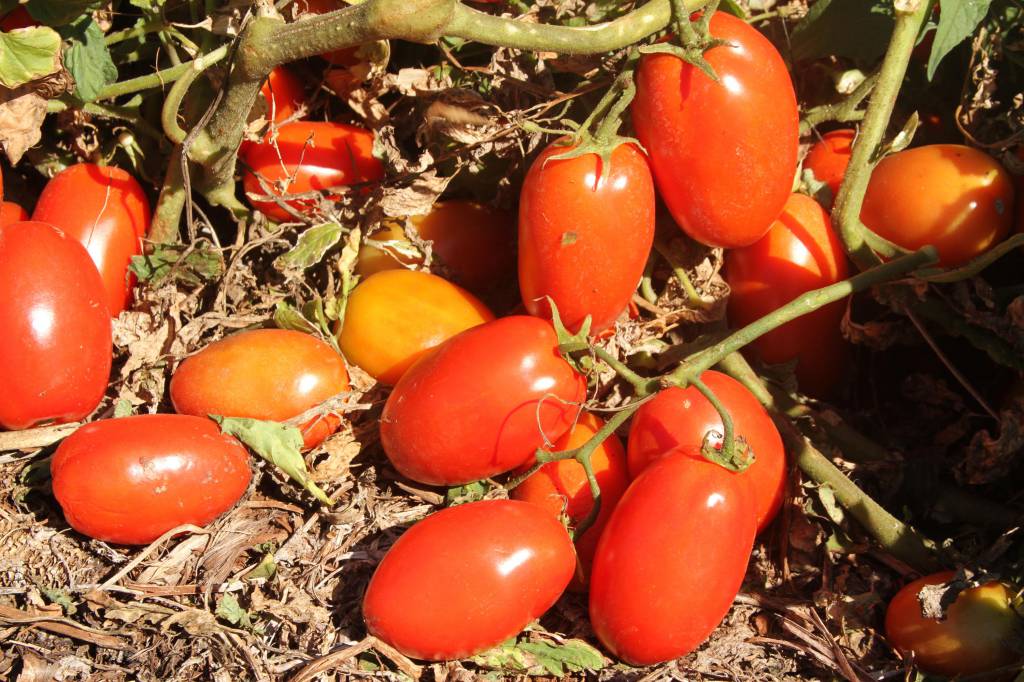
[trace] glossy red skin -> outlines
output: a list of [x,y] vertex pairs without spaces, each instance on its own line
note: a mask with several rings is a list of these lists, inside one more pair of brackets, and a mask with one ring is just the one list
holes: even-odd
[[825,133],[820,140],[812,146],[804,162],[804,168],[812,170],[817,180],[826,183],[830,189],[834,197],[838,192],[852,153],[852,146],[857,132],[852,129],[841,129]]
[[527,503],[511,500],[491,500],[465,504],[439,511],[407,530],[389,550],[372,577],[363,602],[363,614],[369,632],[413,659],[446,660],[465,658],[492,647],[513,636],[553,605],[571,579],[575,564],[573,545],[564,527],[540,508]]
[[753,542],[755,529],[753,506],[741,480],[722,467],[703,460],[691,452],[675,452],[656,461],[636,478],[619,502],[599,542],[591,576],[589,608],[591,623],[599,639],[615,656],[632,665],[648,665],[671,660],[688,653],[704,642],[726,615],[742,583]]
[[111,322],[102,281],[86,251],[78,242],[49,225],[37,222],[21,222],[4,226],[0,231],[0,339],[0,428],[23,429],[46,421],[69,422],[84,418],[97,407],[105,392],[110,373],[112,354]]
[[[781,506],[784,495],[786,474],[785,450],[780,436],[773,422],[756,398],[739,382],[724,374],[708,370],[701,375],[701,380],[718,398],[732,417],[736,436],[744,438],[755,457],[754,463],[742,473],[734,475],[749,482],[755,511],[757,532],[761,532],[773,519]],[[707,432],[724,433],[720,416],[711,403],[693,386],[686,389],[667,388],[637,410],[632,422],[627,447],[629,470],[634,479],[668,451],[683,448],[703,461],[700,450]],[[721,442],[720,437],[710,440],[716,444]]]
[[[350,387],[344,360],[331,346],[308,334],[296,331],[276,329],[258,329],[239,333],[210,344],[181,363],[175,371],[170,384],[170,395],[177,413],[200,416],[217,415],[277,421],[287,421]],[[338,428],[341,420],[331,414],[312,420],[301,427],[305,448],[315,447]]]
[[267,118],[277,123],[283,122],[293,116],[305,100],[305,92],[302,81],[291,71],[286,67],[280,66],[273,69],[261,89],[261,93],[266,101],[267,105]]
[[13,202],[3,201],[0,205],[0,228],[12,223],[25,221],[29,219],[29,215],[27,211],[19,205]]
[[31,219],[52,224],[80,242],[86,247],[103,280],[111,315],[115,317],[130,304],[131,290],[136,278],[127,271],[132,257],[142,253],[142,238],[147,235],[151,220],[150,205],[143,189],[130,174],[119,168],[89,164],[76,164],[59,173],[46,184],[39,198]]
[[[725,278],[732,290],[728,303],[728,315],[731,327],[738,328],[750,324],[808,291],[833,284],[849,277],[848,265],[841,241],[832,229],[829,214],[813,199],[803,194],[793,194],[768,233],[753,245],[728,251],[725,257]],[[825,398],[832,394],[842,379],[847,362],[848,350],[840,329],[846,302],[836,302],[796,319],[761,336],[745,348],[746,352],[768,364],[778,364],[797,359],[796,374],[801,390],[811,396]]]
[[7,32],[18,29],[34,27],[40,25],[28,12],[24,6],[20,6],[5,15],[0,20],[0,30]]
[[797,164],[799,118],[795,93],[783,60],[769,41],[746,22],[722,12],[716,12],[709,25],[712,36],[733,43],[711,49],[705,56],[720,79],[720,84],[674,56],[663,54],[643,55],[637,74],[637,92],[631,106],[633,123],[637,136],[648,152],[658,191],[678,225],[690,236],[705,245],[731,248],[751,244],[765,234],[783,206],[791,190]]
[[[271,194],[282,196],[380,180],[384,175],[383,165],[372,156],[373,133],[365,129],[340,123],[300,121],[283,125],[277,129],[276,146],[269,142],[247,145],[241,152],[242,160],[268,184],[268,192],[263,189],[256,175],[246,169],[243,175],[243,183],[246,194],[262,195]],[[263,202],[249,199],[252,206],[274,220],[287,221],[295,219],[274,202]],[[299,211],[311,209],[317,202],[313,199],[291,199],[288,204]],[[290,179],[290,183],[284,191],[276,183]]]
[[507,472],[525,462],[547,439],[557,439],[570,429],[585,393],[585,381],[557,352],[557,337],[549,322],[528,316],[512,316],[489,322],[456,335],[412,366],[402,377],[387,400],[381,419],[381,442],[387,456],[401,475],[428,485],[458,485]]
[[85,425],[62,442],[51,461],[53,491],[64,512],[66,520],[77,531],[92,538],[119,544],[148,544],[167,531],[184,524],[205,525],[233,506],[245,492],[251,479],[248,453],[238,440],[221,433],[214,421],[193,416],[159,414],[104,420]]
[[592,318],[591,332],[596,334],[612,326],[631,298],[642,275],[653,242],[655,219],[655,196],[653,180],[645,155],[632,144],[619,145],[612,153],[608,169],[603,169],[600,157],[593,153],[569,159],[550,160],[554,156],[565,152],[568,147],[551,144],[533,162],[522,186],[519,208],[519,282],[524,305],[530,314],[549,318],[551,313],[546,297],[552,298],[566,327],[576,333],[588,315]]

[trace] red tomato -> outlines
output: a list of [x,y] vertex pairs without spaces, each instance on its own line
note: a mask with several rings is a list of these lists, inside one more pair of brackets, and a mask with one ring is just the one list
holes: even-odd
[[119,544],[148,544],[170,529],[184,524],[205,525],[233,506],[245,492],[251,479],[247,451],[235,438],[224,434],[208,419],[182,415],[144,415],[117,419],[102,420],[85,425],[62,442],[51,461],[52,490],[64,512],[66,520],[77,531],[92,538]]
[[834,196],[838,193],[841,184],[852,153],[852,146],[857,132],[852,129],[840,129],[824,134],[821,140],[813,145],[804,161],[804,168],[812,170],[817,180],[826,183]]
[[[682,448],[692,452],[703,461],[700,449],[706,433],[715,432],[712,443],[720,443],[723,428],[720,416],[711,403],[693,386],[686,389],[668,388],[639,408],[633,418],[627,448],[630,473],[635,479],[654,461],[668,451]],[[755,462],[739,477],[749,480],[753,497],[757,531],[763,530],[772,520],[781,506],[784,493],[786,473],[785,450],[780,436],[773,422],[759,402],[742,384],[728,376],[714,371],[706,371],[700,378],[725,407],[733,421],[736,436],[744,439],[755,456]]]
[[715,83],[698,69],[669,54],[643,55],[637,74],[637,93],[632,105],[632,121],[638,137],[648,153],[659,193],[679,226],[694,239],[707,245],[731,248],[748,245],[763,236],[782,209],[791,189],[797,164],[799,118],[795,93],[783,60],[771,43],[747,22],[722,12],[715,12],[709,25],[712,36],[731,43],[708,51],[705,56],[721,81]]
[[27,211],[19,205],[13,202],[3,201],[0,205],[0,228],[12,223],[25,221],[29,219],[29,215]]
[[407,530],[389,550],[372,577],[363,602],[363,615],[369,632],[410,657],[429,660],[446,660],[464,658],[493,647],[513,636],[551,607],[562,593],[573,574],[575,558],[572,544],[564,527],[544,511],[530,504],[511,500],[492,500],[465,504],[437,512]]
[[294,115],[304,102],[305,98],[305,93],[302,81],[291,71],[285,67],[281,66],[273,69],[268,78],[261,88],[261,92],[267,104],[267,118],[277,123],[284,121]]
[[28,12],[24,5],[19,5],[17,8],[4,15],[0,22],[0,30],[7,32],[19,29],[35,27],[40,25]]
[[[782,213],[765,236],[753,245],[728,251],[725,258],[726,279],[732,290],[728,303],[729,320],[733,327],[739,328],[755,321],[810,290],[827,286],[847,278],[849,273],[842,243],[832,229],[829,216],[815,200],[805,195],[792,194]],[[801,389],[812,396],[827,397],[839,383],[846,367],[847,349],[840,330],[846,304],[836,302],[792,321],[760,337],[747,347],[751,354],[770,364],[778,364],[797,359],[796,374]]]
[[653,181],[645,155],[632,144],[619,145],[612,153],[608,168],[604,170],[599,156],[591,154],[564,160],[549,159],[569,148],[555,144],[547,147],[531,165],[520,194],[519,234],[519,279],[522,301],[531,315],[550,317],[551,312],[545,296],[552,298],[566,327],[577,332],[588,315],[592,318],[591,332],[596,334],[611,326],[630,300],[641,278],[654,238],[655,198]]
[[[593,506],[593,499],[583,466],[573,460],[564,460],[547,464],[524,481],[510,493],[513,498],[540,506],[557,518],[565,513],[576,526],[587,517]],[[617,437],[612,433],[591,455],[591,463],[601,491],[601,507],[594,525],[575,541],[585,577],[589,574],[598,540],[614,508],[630,483],[625,450]],[[555,442],[553,451],[577,449],[591,439],[605,423],[591,413],[584,413],[574,428]],[[521,471],[530,468],[528,463]]]
[[111,322],[102,281],[86,251],[78,242],[49,225],[38,222],[18,222],[0,229],[0,344],[0,426],[7,429],[24,429],[45,421],[69,422],[84,418],[98,406],[106,390],[112,359]]
[[1023,658],[1013,645],[1019,637],[1024,625],[1012,606],[1013,591],[997,581],[961,592],[947,610],[945,620],[928,619],[922,615],[918,595],[924,586],[949,583],[956,574],[950,571],[923,577],[905,586],[890,602],[886,615],[886,634],[893,647],[911,656],[920,669],[931,674],[946,676],[971,676],[1013,664]]
[[41,193],[32,218],[55,226],[83,244],[87,249],[101,275],[107,294],[107,302],[112,316],[116,316],[128,305],[135,277],[127,271],[132,257],[142,253],[142,242],[149,230],[151,217],[149,202],[141,186],[130,174],[118,168],[91,164],[76,164],[59,173],[48,182]]
[[[170,395],[177,413],[200,416],[217,415],[277,421],[287,421],[350,387],[344,359],[326,343],[302,332],[274,329],[258,329],[239,333],[211,344],[179,365],[171,380]],[[338,428],[341,419],[332,415],[312,419],[301,427],[306,448],[315,447]]]
[[702,460],[692,452],[675,452],[651,464],[629,487],[614,511],[597,546],[590,586],[590,619],[597,637],[619,658],[633,665],[648,665],[671,660],[688,653],[701,644],[726,615],[742,583],[754,538],[754,508],[742,481],[720,466]]
[[430,485],[458,485],[506,472],[525,462],[547,439],[556,439],[570,429],[585,394],[585,380],[558,354],[556,334],[548,322],[527,316],[512,316],[493,321],[455,335],[409,369],[390,394],[381,417],[381,445],[398,471],[410,479]]
[[[345,0],[294,0],[299,12],[308,12],[314,14],[321,14],[335,11],[350,6]],[[327,52],[319,55],[324,59],[332,64],[343,66],[354,66],[360,61],[356,54],[358,46],[346,48]]]
[[[248,145],[241,152],[242,159],[251,170],[244,171],[243,184],[246,193],[261,196],[265,195],[284,196],[326,190],[335,187],[377,181],[384,177],[384,166],[372,155],[373,133],[365,129],[340,123],[299,121],[283,125],[277,131],[276,142],[267,142]],[[279,221],[295,220],[290,214],[275,203],[249,199],[252,206],[272,219]],[[287,200],[287,204],[300,211],[313,209],[318,203],[316,199],[298,198]],[[266,190],[262,187],[256,173],[268,184]]]
[[1014,193],[1011,178],[998,162],[981,151],[961,145],[940,144],[914,148],[891,155],[882,160],[873,171],[861,211],[861,218],[864,224],[879,235],[906,249],[918,249],[930,243],[938,249],[941,265],[951,267],[961,265],[986,251],[1004,238],[1012,225]]

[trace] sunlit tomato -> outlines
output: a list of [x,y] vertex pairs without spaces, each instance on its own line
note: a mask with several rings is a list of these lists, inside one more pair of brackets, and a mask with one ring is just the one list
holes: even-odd
[[[765,236],[753,245],[728,251],[726,255],[726,280],[732,289],[728,304],[728,314],[731,325],[737,329],[755,321],[808,291],[833,284],[849,276],[845,254],[841,242],[832,229],[829,214],[813,199],[803,194],[792,194],[782,213]],[[817,397],[826,397],[839,384],[846,366],[846,349],[840,328],[845,309],[845,302],[837,302],[798,318],[761,336],[746,348],[749,352],[770,365],[797,359],[796,375],[802,391]]]
[[[295,4],[299,12],[317,14],[321,14],[336,11],[350,6],[345,0],[295,0]],[[358,63],[359,59],[356,55],[358,46],[322,53],[320,56],[332,64],[343,66],[352,66]]]
[[448,339],[463,331],[494,319],[487,307],[468,292],[440,277],[425,272],[402,269],[380,272],[368,278],[354,289],[348,299],[343,326],[338,337],[339,346],[347,359],[384,384],[394,385],[417,359]]
[[305,91],[301,80],[285,67],[281,66],[273,69],[268,78],[261,88],[261,92],[267,104],[267,118],[277,123],[284,121],[294,115],[303,103],[305,98]]
[[947,610],[944,620],[929,619],[922,615],[918,595],[923,587],[951,582],[956,574],[951,571],[926,576],[910,583],[897,593],[888,606],[885,625],[887,638],[894,647],[907,655],[913,655],[915,663],[925,672],[946,676],[970,676],[1012,664],[1023,657],[1013,646],[1024,631],[1022,622],[1012,607],[1013,592],[1004,584],[993,582],[961,592]]
[[711,49],[705,56],[720,80],[716,83],[698,69],[669,54],[644,54],[637,73],[637,93],[632,105],[632,121],[638,137],[649,154],[658,191],[678,225],[695,240],[711,246],[733,247],[749,245],[764,235],[781,210],[791,190],[797,164],[799,116],[793,86],[781,56],[765,37],[744,21],[722,12],[715,12],[710,23],[711,36],[731,43]]
[[551,160],[552,156],[565,152],[567,147],[554,144],[546,148],[531,165],[520,194],[519,233],[519,283],[524,305],[531,315],[551,316],[546,296],[554,301],[564,325],[577,332],[588,315],[592,320],[591,333],[598,333],[611,326],[632,297],[642,275],[654,238],[655,198],[653,181],[646,157],[634,144],[622,144],[613,151],[607,169],[597,154],[589,154],[569,159]]
[[[419,237],[432,242],[432,254],[452,273],[452,279],[469,290],[479,294],[487,293],[507,279],[514,266],[515,219],[507,213],[484,204],[461,200],[453,200],[436,203],[430,213],[424,216],[413,216],[411,220]],[[408,256],[398,251],[365,245],[360,250],[356,269],[357,273],[364,277],[380,271],[421,263],[423,259]],[[402,229],[395,225],[389,225],[370,235],[370,239],[379,242],[398,242],[399,247],[412,247]]]
[[116,317],[128,304],[135,279],[128,269],[132,256],[141,254],[143,240],[148,232],[151,220],[150,205],[143,189],[130,174],[119,168],[89,164],[75,164],[59,173],[44,187],[32,216],[33,220],[45,222],[57,227],[83,244],[87,249],[102,277],[111,314]]
[[69,524],[80,533],[96,539],[119,544],[148,544],[170,529],[184,524],[205,525],[233,506],[247,489],[251,476],[247,451],[235,438],[221,433],[215,423],[205,418],[182,415],[144,415],[118,419],[102,420],[85,425],[62,442],[51,461],[53,491]]
[[628,488],[613,512],[597,546],[591,578],[589,608],[591,624],[602,643],[616,656],[633,665],[650,665],[683,656],[701,644],[726,615],[743,581],[755,531],[753,504],[741,480],[722,467],[703,460],[689,452],[673,453],[651,464]]
[[[593,499],[583,466],[573,460],[564,460],[546,464],[514,489],[511,494],[513,498],[541,506],[556,518],[565,513],[576,526],[592,511]],[[594,524],[575,542],[584,574],[588,575],[599,537],[613,510],[630,482],[625,450],[617,437],[612,433],[591,455],[591,463],[601,491],[601,506]],[[570,450],[581,446],[591,439],[605,423],[591,413],[584,413],[574,428],[555,442],[553,451]]]
[[[277,421],[287,421],[350,387],[343,358],[326,343],[302,332],[274,329],[259,329],[242,332],[213,343],[181,363],[173,375],[170,386],[171,398],[177,413],[200,416],[217,415]],[[314,447],[335,430],[341,421],[334,415],[317,417],[300,427],[306,448]]]
[[548,439],[556,439],[569,430],[585,396],[585,380],[557,353],[558,340],[549,322],[526,316],[513,316],[496,320],[458,334],[413,365],[397,384],[385,404],[381,419],[381,441],[386,454],[399,472],[413,480],[430,485],[457,485],[504,473],[524,463]]
[[[248,195],[285,197],[380,180],[384,174],[383,164],[372,156],[374,133],[365,129],[340,123],[299,121],[283,125],[277,129],[276,140],[248,145],[241,152],[242,159],[248,167],[243,176],[243,186]],[[279,221],[295,220],[292,216],[275,202],[250,199],[252,206],[272,219]],[[286,203],[299,212],[314,208],[319,201],[315,198],[288,198]],[[264,189],[257,175],[267,184]]]
[[[639,408],[633,418],[627,448],[630,473],[635,478],[654,461],[670,450],[682,448],[692,452],[701,459],[700,449],[706,434],[711,433],[711,443],[719,444],[724,431],[720,416],[714,406],[693,386],[686,389],[670,388],[662,391],[654,398]],[[705,371],[700,379],[718,398],[732,418],[736,437],[743,437],[756,459],[739,477],[748,480],[754,500],[758,533],[768,525],[781,507],[784,492],[786,472],[785,450],[780,436],[773,422],[759,402],[742,384],[728,376],[714,371]]]
[[883,159],[873,171],[861,212],[861,219],[866,226],[881,236],[906,249],[917,249],[930,243],[938,249],[941,264],[945,266],[962,265],[997,244],[1008,232],[1013,220],[1014,191],[1011,179],[999,163],[985,153],[965,146],[944,144],[920,147],[896,153]]
[[804,161],[804,168],[812,170],[817,180],[826,183],[834,196],[838,193],[841,184],[852,153],[852,146],[857,132],[852,129],[841,129],[825,133],[821,139],[813,145]]
[[3,201],[0,205],[0,227],[16,222],[21,222],[29,219],[29,215],[27,211],[19,205],[13,202]]
[[107,386],[112,360],[111,322],[102,281],[86,251],[77,241],[48,225],[37,222],[18,222],[0,228],[0,357],[0,426],[9,429],[24,429],[44,421],[71,422],[85,417],[99,405]]
[[5,15],[0,20],[0,30],[7,32],[18,29],[35,27],[40,25],[29,13],[23,5],[19,5],[18,7]]
[[413,659],[441,660],[465,658],[496,645],[513,636],[551,607],[564,590],[574,571],[575,559],[572,543],[564,527],[550,515],[534,505],[512,500],[492,500],[464,504],[437,512],[407,530],[389,550],[372,577],[363,602],[363,614],[369,632]]

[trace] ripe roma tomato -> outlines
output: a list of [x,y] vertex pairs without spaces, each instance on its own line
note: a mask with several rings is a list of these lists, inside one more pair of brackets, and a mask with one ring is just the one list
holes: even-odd
[[130,174],[119,168],[89,164],[76,164],[59,173],[48,182],[41,193],[32,218],[55,226],[84,245],[100,273],[107,293],[107,302],[111,315],[116,317],[128,305],[135,277],[127,271],[132,257],[142,253],[142,242],[149,230],[151,217],[149,202],[141,186]]
[[112,351],[111,322],[102,281],[86,251],[77,241],[49,225],[38,222],[18,222],[0,229],[0,350],[0,426],[7,429],[24,429],[44,421],[71,422],[85,417],[98,406],[106,389],[111,367]]
[[857,132],[852,129],[841,129],[825,133],[820,140],[812,146],[804,162],[804,168],[812,170],[817,180],[826,183],[834,196],[838,193],[841,184],[852,153],[852,146]]
[[949,267],[961,265],[986,251],[1004,238],[1013,223],[1014,191],[1011,178],[998,162],[983,152],[961,145],[942,144],[914,148],[891,155],[882,160],[873,171],[861,211],[861,218],[864,224],[879,235],[906,249],[917,249],[930,243],[938,249],[941,265]]
[[656,461],[635,479],[617,505],[598,543],[591,577],[589,607],[591,624],[600,641],[619,658],[633,665],[650,665],[683,656],[702,643],[726,615],[742,583],[754,538],[754,509],[743,481],[718,465],[702,460],[696,452],[675,452]]
[[358,285],[349,296],[343,326],[338,336],[339,346],[347,359],[384,384],[394,385],[417,359],[456,334],[494,319],[493,314],[470,293],[440,277],[425,272],[402,269],[377,273]]
[[386,554],[370,581],[363,603],[363,614],[369,632],[410,657],[429,660],[462,659],[497,645],[516,634],[551,607],[564,590],[574,571],[575,559],[572,543],[564,527],[550,515],[534,505],[512,500],[488,500],[460,505],[437,512],[407,530]]
[[[170,386],[171,398],[177,413],[200,416],[217,415],[277,421],[287,421],[350,387],[344,359],[328,344],[302,332],[274,329],[258,329],[242,332],[213,343],[181,363],[173,375]],[[338,428],[341,420],[333,414],[314,418],[300,427],[306,448],[315,447]]]
[[[564,460],[546,464],[514,489],[511,494],[512,498],[536,504],[557,518],[565,513],[576,526],[585,519],[593,507],[593,500],[584,468],[574,460]],[[601,492],[601,507],[594,525],[576,540],[576,545],[584,575],[588,575],[598,540],[614,508],[630,483],[625,450],[617,437],[612,433],[592,454],[591,461]],[[605,423],[591,413],[583,413],[574,428],[555,442],[553,451],[574,449],[589,441]]]
[[[849,276],[846,258],[841,242],[832,229],[829,216],[815,200],[803,194],[792,194],[782,213],[765,236],[753,245],[728,251],[726,255],[726,279],[732,290],[728,303],[728,314],[731,325],[737,329],[757,320],[806,292],[838,282]],[[840,330],[846,303],[836,302],[790,322],[763,335],[747,347],[749,352],[770,365],[797,359],[796,374],[801,390],[813,396],[826,398],[841,380],[848,350]]]
[[[247,194],[285,196],[380,180],[384,175],[383,165],[372,155],[373,133],[365,129],[340,123],[299,121],[283,125],[277,129],[276,145],[270,141],[247,145],[241,152],[241,158],[248,167],[243,174],[243,185]],[[294,220],[293,216],[272,201],[249,200],[252,206],[273,220],[281,221]],[[315,198],[288,199],[287,204],[298,211],[314,209],[318,202]],[[266,190],[261,186],[257,173],[267,185]]]
[[506,472],[524,463],[548,439],[557,439],[570,429],[585,394],[586,381],[557,353],[558,340],[549,322],[526,316],[512,316],[489,322],[456,335],[414,364],[398,383],[386,402],[381,419],[381,442],[386,454],[399,472],[410,479],[430,485],[458,485]]
[[638,137],[648,153],[659,193],[679,226],[690,236],[705,245],[731,248],[748,245],[763,236],[782,209],[791,189],[797,164],[799,118],[795,93],[783,60],[771,43],[745,21],[717,11],[709,24],[712,37],[729,41],[730,45],[712,48],[705,56],[720,80],[717,84],[696,68],[667,53],[643,55],[637,74],[637,93],[632,105],[632,121]]
[[531,165],[520,194],[519,234],[519,280],[523,303],[530,314],[550,318],[550,309],[546,297],[552,298],[567,329],[578,331],[588,315],[592,318],[591,332],[595,334],[609,328],[627,305],[640,280],[654,239],[655,197],[653,181],[646,157],[634,144],[622,144],[613,151],[607,170],[596,153],[558,161],[550,158],[570,148],[556,144],[549,145]]
[[[515,232],[513,216],[487,205],[463,200],[438,202],[427,215],[410,217],[420,238],[431,241],[433,256],[448,268],[456,282],[477,294],[486,294],[501,285],[512,271],[514,264]],[[365,277],[380,271],[400,268],[421,263],[422,259],[412,258],[397,252],[365,245],[360,249],[356,270],[359,275]],[[380,242],[392,241],[411,246],[402,229],[394,225],[389,225],[369,235],[370,239]]]
[[[635,478],[667,451],[681,448],[686,449],[704,462],[700,450],[706,433],[717,432],[712,443],[720,443],[723,428],[720,416],[711,403],[693,386],[684,390],[675,387],[663,390],[654,398],[639,408],[633,418],[627,448],[630,474]],[[784,493],[786,472],[785,450],[780,436],[773,422],[759,402],[742,384],[728,376],[714,371],[705,371],[700,378],[725,407],[733,421],[736,436],[744,438],[755,456],[755,462],[738,477],[749,480],[753,497],[757,531],[763,530],[772,520],[781,506]]]
[[291,71],[285,67],[281,66],[273,69],[268,78],[261,88],[261,92],[267,104],[267,119],[279,123],[288,119],[294,115],[303,103],[305,98],[305,93],[302,81]]
[[85,425],[62,442],[51,461],[53,491],[64,512],[66,520],[77,531],[92,538],[119,544],[148,544],[170,529],[184,524],[205,525],[233,506],[243,495],[251,479],[247,451],[235,438],[221,433],[216,425],[208,419],[183,415],[145,415],[117,419],[103,420]]
[[889,604],[885,625],[887,638],[895,648],[913,657],[920,669],[931,674],[947,676],[970,676],[1012,664],[1022,659],[1011,643],[1019,640],[1024,624],[1012,608],[1013,591],[997,581],[961,592],[947,610],[944,620],[929,619],[922,615],[918,595],[923,586],[940,585],[951,581],[956,574],[951,571],[926,576],[912,582],[899,591]]
[[25,221],[29,219],[29,215],[27,211],[19,205],[13,202],[3,201],[0,205],[0,228],[12,223]]

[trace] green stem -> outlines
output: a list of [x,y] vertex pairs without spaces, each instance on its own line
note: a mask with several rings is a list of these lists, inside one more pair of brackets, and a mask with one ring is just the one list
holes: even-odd
[[688,383],[699,391],[711,404],[718,413],[723,426],[722,443],[721,451],[717,453],[711,442],[711,431],[703,435],[702,453],[706,458],[731,470],[736,471],[742,470],[746,462],[737,457],[734,423],[728,410],[713,391],[697,377],[691,377]]
[[651,380],[641,376],[635,372],[605,349],[599,346],[591,346],[585,342],[561,343],[558,352],[568,354],[580,352],[592,353],[610,367],[622,378],[632,385],[640,397],[646,396]]
[[549,452],[539,448],[534,454],[538,463],[545,463],[578,458],[581,454],[588,457],[610,436],[623,424],[624,424],[641,405],[646,402],[646,399],[637,399],[619,408],[611,418],[596,432],[594,436],[581,446],[572,450]]
[[588,513],[573,530],[573,535],[574,539],[581,538],[593,525],[596,521],[600,513],[602,502],[602,497],[600,487],[595,475],[590,452],[583,456],[582,452],[576,456],[576,461],[584,468],[593,502],[592,506]]
[[165,99],[161,114],[161,122],[165,133],[169,139],[177,145],[181,144],[189,134],[178,125],[178,116],[182,101],[190,88],[195,81],[210,64],[207,60],[200,58],[190,63],[192,67],[172,86]]
[[179,237],[180,220],[186,201],[186,191],[182,168],[182,153],[181,144],[174,147],[154,213],[149,235],[149,241],[159,244],[167,244],[177,242]]
[[166,28],[167,24],[161,20],[153,20],[132,28],[114,32],[107,34],[104,39],[105,43],[108,47],[127,40],[135,38],[139,38],[152,33],[160,31]]
[[706,303],[697,291],[683,265],[676,259],[669,246],[662,240],[656,239],[654,245],[655,249],[669,264],[673,272],[686,294],[689,307],[697,309],[709,309],[710,305]]
[[611,106],[595,134],[596,141],[609,143],[616,137],[622,124],[622,116],[634,98],[636,93],[635,81],[631,70],[627,70],[618,76],[610,92],[617,93],[617,98]]
[[858,107],[878,82],[878,74],[873,74],[862,81],[841,103],[822,105],[808,110],[800,122],[800,132],[801,136],[809,134],[814,127],[822,123],[831,121],[842,122],[861,121],[866,113]]
[[135,78],[114,83],[101,90],[97,98],[99,100],[109,99],[153,88],[162,87],[179,79],[191,70],[195,61],[204,60],[208,66],[224,58],[228,53],[228,46],[224,45],[194,60],[185,62],[180,65]]

